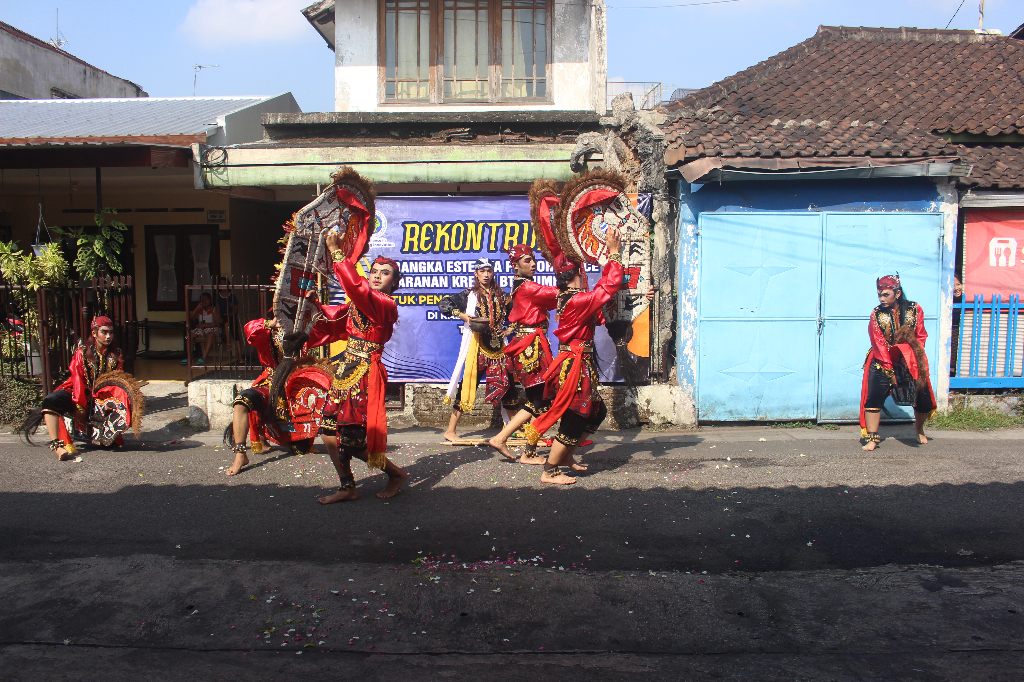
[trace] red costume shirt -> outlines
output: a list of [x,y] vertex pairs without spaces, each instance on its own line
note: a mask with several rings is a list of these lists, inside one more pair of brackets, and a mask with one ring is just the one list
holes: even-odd
[[541,285],[530,279],[516,276],[513,285],[511,310],[509,314],[509,321],[512,326],[514,338],[504,349],[505,354],[511,359],[511,371],[515,380],[526,389],[544,383],[543,375],[550,363],[551,353],[545,332],[548,322],[549,312],[557,306],[558,291],[556,287]]
[[90,401],[92,389],[98,376],[110,371],[123,370],[123,357],[120,351],[114,352],[108,352],[101,356],[97,353],[95,346],[87,346],[83,345],[76,349],[69,364],[70,376],[63,383],[56,387],[54,391],[66,391],[71,393],[72,399],[79,412],[86,410]]

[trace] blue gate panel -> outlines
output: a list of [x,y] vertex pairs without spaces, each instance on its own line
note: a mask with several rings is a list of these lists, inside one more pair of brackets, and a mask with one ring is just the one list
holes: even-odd
[[812,214],[781,214],[743,213],[739,214],[704,214],[700,216],[700,309],[700,318],[750,318],[817,317],[820,264],[820,218]]
[[704,421],[724,421],[812,419],[816,416],[817,340],[816,321],[810,320],[706,320],[701,323],[698,368],[698,404],[699,418]]
[[877,304],[875,278],[880,275],[899,272],[905,290],[911,299],[920,303],[928,316],[937,314],[942,257],[940,247],[942,232],[942,216],[937,214],[897,213],[825,214],[823,286],[823,317],[858,317],[866,319],[868,312]]
[[867,312],[860,320],[824,320],[822,327],[821,346],[829,352],[821,354],[819,383],[818,418],[824,421],[854,421],[858,419],[863,363],[869,347],[867,332],[868,327]]

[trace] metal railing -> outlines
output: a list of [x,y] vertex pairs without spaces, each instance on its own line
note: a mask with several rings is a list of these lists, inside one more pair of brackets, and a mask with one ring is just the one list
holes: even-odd
[[132,372],[136,349],[135,306],[133,279],[129,276],[87,280],[76,286],[58,287],[43,287],[33,291],[24,286],[8,284],[0,285],[0,376],[38,380],[47,392],[66,376],[71,358],[79,343],[89,335],[92,318],[101,313],[112,318],[116,337],[124,355],[127,370]]
[[[253,348],[246,343],[243,326],[251,320],[265,317],[273,298],[273,286],[243,279],[240,283],[221,285],[185,285],[185,296],[189,309],[186,313],[185,328],[186,363],[190,382],[199,373],[219,372],[228,375],[247,373],[260,370],[261,366]],[[203,294],[210,294],[215,312],[213,323],[203,323],[195,313]],[[206,340],[206,334],[213,338],[212,342]]]
[[1024,336],[1018,332],[1023,313],[1019,294],[1013,294],[1005,303],[1000,295],[994,295],[987,303],[979,295],[972,302],[953,303],[953,357],[950,388],[1024,388]]
[[606,86],[606,108],[610,110],[612,105],[612,100],[617,96],[627,92],[633,95],[634,107],[639,110],[644,109],[653,109],[660,105],[662,101],[663,86],[662,82],[645,82],[607,81]]

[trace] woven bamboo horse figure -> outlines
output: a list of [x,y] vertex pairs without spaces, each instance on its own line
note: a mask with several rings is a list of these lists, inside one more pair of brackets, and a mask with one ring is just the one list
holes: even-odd
[[350,167],[341,167],[332,177],[332,182],[316,199],[297,211],[285,225],[281,263],[275,288],[273,314],[279,325],[281,335],[298,331],[305,307],[311,304],[305,293],[317,289],[317,273],[328,279],[334,277],[332,264],[325,245],[326,234],[331,231],[342,233],[345,252],[354,254],[356,261],[365,254],[373,227],[371,222],[375,209],[375,193],[371,184]]
[[562,192],[559,213],[555,228],[555,235],[566,256],[581,263],[599,264],[604,262],[607,252],[605,237],[609,228],[617,230],[622,241],[622,263],[627,280],[623,288],[605,307],[604,311],[613,337],[620,337],[629,333],[631,324],[649,308],[650,300],[647,295],[650,285],[650,223],[636,208],[628,195],[628,183],[622,175],[611,171],[595,170],[577,176],[565,185]]

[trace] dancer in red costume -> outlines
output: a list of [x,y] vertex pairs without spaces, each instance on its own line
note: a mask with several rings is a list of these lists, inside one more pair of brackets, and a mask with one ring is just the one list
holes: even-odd
[[[359,275],[354,262],[358,255],[346,257],[341,236],[331,232],[325,239],[334,264],[335,275],[349,299],[347,327],[348,343],[342,359],[335,366],[330,402],[335,406],[333,410],[337,425],[337,439],[324,438],[329,454],[339,476],[340,486],[339,491],[319,498],[321,505],[357,499],[359,495],[351,467],[352,457],[365,461],[372,468],[382,469],[389,478],[385,488],[376,494],[379,499],[390,499],[399,493],[408,473],[386,458],[387,432],[387,419],[385,411],[385,396],[387,373],[380,358],[384,345],[391,337],[398,315],[397,304],[391,295],[399,284],[401,274],[397,262],[380,256],[373,262],[368,278]],[[353,253],[358,254],[362,249],[356,248]]]
[[583,290],[586,275],[581,265],[560,254],[553,263],[560,290],[558,298],[558,325],[555,334],[559,341],[559,355],[554,358],[544,375],[552,401],[548,410],[526,426],[527,440],[535,443],[555,422],[560,420],[559,430],[547,459],[541,479],[545,483],[565,485],[576,483],[569,471],[584,469],[582,465],[574,465],[573,454],[584,436],[595,432],[608,413],[606,407],[598,392],[598,375],[593,356],[594,331],[597,324],[605,324],[601,309],[623,285],[623,272],[620,253],[621,244],[618,232],[609,228],[605,238],[608,254],[602,275],[592,291]]
[[245,324],[244,331],[246,342],[256,350],[258,358],[264,370],[252,383],[250,388],[241,392],[233,402],[232,424],[225,436],[234,453],[234,459],[226,474],[233,477],[249,464],[246,442],[248,437],[254,454],[261,453],[268,439],[306,453],[312,446],[314,438],[296,439],[280,428],[281,422],[288,421],[287,407],[279,402],[272,413],[270,397],[273,385],[277,382],[279,395],[292,370],[306,358],[310,350],[346,338],[347,306],[325,306],[320,304],[313,291],[307,297],[317,310],[316,318],[309,331],[282,335],[277,321],[272,319],[255,319]]
[[930,381],[928,361],[924,351],[924,345],[927,339],[923,310],[919,304],[906,298],[898,275],[886,275],[875,280],[879,304],[871,313],[868,330],[871,346],[865,360],[861,396],[860,425],[864,451],[874,451],[882,441],[878,433],[883,403],[897,381],[896,364],[902,365],[917,384],[916,400],[914,405],[916,434],[919,444],[928,444],[928,439],[924,432],[924,425],[936,408],[936,402]]
[[[123,355],[114,340],[113,320],[106,316],[96,316],[90,324],[90,337],[76,349],[69,364],[70,376],[43,399],[41,408],[31,411],[19,429],[27,440],[44,421],[50,440],[48,445],[59,461],[65,461],[75,456],[76,448],[64,422],[64,417],[71,417],[74,430],[91,441],[95,431],[97,436],[103,431],[92,428],[98,417],[102,422],[107,417],[94,414],[93,406],[99,378],[112,376],[118,379],[117,400],[124,414],[120,415],[123,428],[135,422],[136,427],[141,417],[142,400],[137,384],[131,376],[123,373]],[[119,447],[124,443],[119,431],[107,441],[101,443]]]
[[508,460],[528,464],[544,464],[544,458],[536,455],[536,443],[532,444],[517,461],[505,443],[511,435],[528,421],[544,412],[547,406],[544,396],[544,374],[552,360],[547,335],[549,313],[557,304],[558,291],[556,287],[541,285],[532,280],[537,266],[531,247],[521,243],[509,251],[509,259],[515,269],[512,290],[512,305],[509,317],[512,339],[503,352],[511,359],[511,369],[514,380],[523,387],[525,394],[524,407],[515,414],[500,432],[487,441]]

